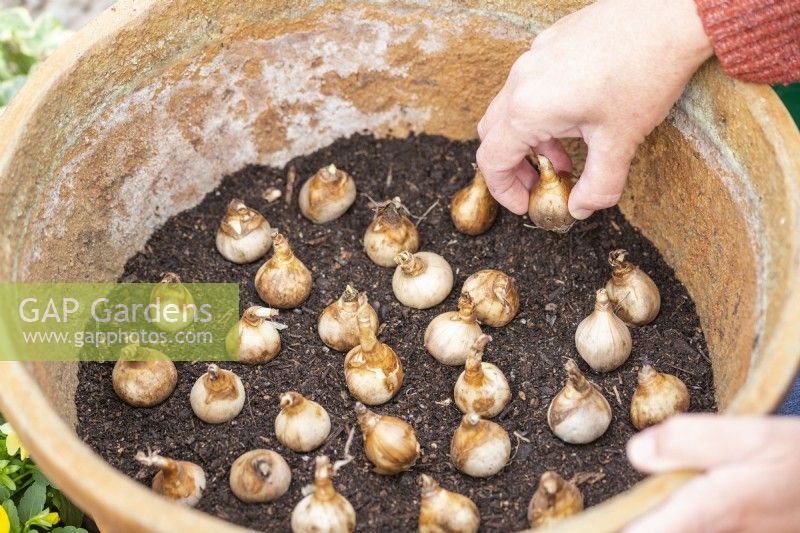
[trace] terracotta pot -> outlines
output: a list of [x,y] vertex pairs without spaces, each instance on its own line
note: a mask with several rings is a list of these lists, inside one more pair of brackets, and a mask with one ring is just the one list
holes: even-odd
[[[489,9],[479,0],[329,2],[250,0],[123,0],[84,29],[36,72],[0,120],[0,279],[7,281],[115,280],[126,261],[166,218],[198,203],[226,174],[250,163],[279,164],[359,130],[400,137],[417,130],[464,140],[475,136],[475,124],[512,64],[538,30],[586,3],[582,0],[493,0]],[[800,135],[771,89],[732,81],[712,62],[701,69],[670,116],[639,149],[621,207],[628,219],[653,241],[693,296],[710,349],[719,404],[726,413],[768,413],[777,405],[794,376],[800,357],[800,254]],[[0,406],[46,473],[108,531],[232,531],[239,529],[195,511],[169,504],[107,465],[75,436],[77,365],[5,363],[0,364]],[[574,531],[612,531],[658,503],[691,475],[677,474],[650,479],[564,525]],[[581,162],[584,148],[575,142],[572,154]]]

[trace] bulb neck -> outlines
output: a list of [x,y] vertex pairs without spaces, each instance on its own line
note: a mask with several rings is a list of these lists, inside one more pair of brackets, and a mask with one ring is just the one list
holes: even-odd
[[340,180],[339,175],[340,173],[334,164],[330,164],[319,171],[317,175],[319,179],[325,182],[330,183],[334,183]]
[[590,390],[591,386],[579,369],[576,363],[571,359],[566,362],[565,369],[567,372],[567,384],[580,393],[585,393]]
[[475,386],[479,386],[483,384],[485,376],[482,364],[482,352],[474,353],[474,352],[468,356],[465,365],[465,372],[464,370],[465,381],[470,385]]
[[635,266],[626,260],[628,253],[626,249],[618,249],[610,252],[608,260],[612,268],[612,275],[615,280],[623,278],[636,268]]
[[458,316],[461,321],[469,323],[475,323],[477,320],[474,304],[469,294],[465,294],[460,297],[458,304]]
[[295,413],[303,408],[303,404],[305,403],[305,398],[297,392],[292,391],[282,395],[280,399],[280,408],[290,414]]
[[595,311],[604,312],[610,312],[612,309],[612,305],[605,289],[599,289],[596,294],[596,298],[594,307]]
[[440,488],[438,484],[434,479],[427,475],[423,474],[420,479],[421,488],[420,493],[422,498],[429,498],[433,496],[438,492]]
[[358,318],[359,343],[362,353],[367,356],[376,352],[379,345],[379,342],[372,327],[369,317],[362,314]]
[[331,478],[332,474],[332,470],[329,459],[325,456],[321,456],[317,458],[315,470],[314,485],[314,497],[321,500],[332,500],[336,495],[336,491],[333,486]]
[[284,239],[279,242],[273,242],[274,250],[275,254],[273,255],[278,259],[285,262],[291,261],[294,257],[293,253],[287,241]]
[[655,381],[658,377],[659,373],[650,365],[646,364],[639,370],[637,377],[638,385],[645,387],[651,386]]
[[479,428],[481,421],[481,417],[476,413],[468,413],[463,417],[462,422],[462,427],[473,432]]
[[538,155],[537,158],[541,185],[548,186],[558,184],[560,180],[550,160],[545,155]]
[[354,289],[348,285],[342,294],[339,299],[339,307],[351,313],[357,312],[362,302],[361,293]]
[[362,431],[365,435],[373,429],[380,421],[381,417],[367,408],[362,403],[358,402],[355,407],[355,410],[357,414],[357,418]]
[[265,459],[261,458],[257,458],[252,461],[251,465],[254,471],[264,480],[268,479],[271,474],[271,466],[269,462]]
[[159,283],[166,284],[181,284],[181,279],[178,274],[171,272],[166,272]]
[[420,275],[426,270],[426,263],[418,256],[406,251],[400,253],[396,259],[397,262],[406,276],[413,277]]

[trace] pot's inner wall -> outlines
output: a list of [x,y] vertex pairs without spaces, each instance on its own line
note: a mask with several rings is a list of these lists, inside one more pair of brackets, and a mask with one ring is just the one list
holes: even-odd
[[[476,11],[372,5],[341,7],[331,5],[299,16],[266,18],[248,25],[236,21],[235,31],[199,50],[183,46],[183,54],[164,58],[161,73],[131,79],[124,95],[98,112],[90,126],[62,147],[63,156],[38,187],[37,201],[20,194],[17,200],[31,212],[13,271],[18,280],[92,280],[116,278],[125,262],[166,218],[194,205],[227,174],[250,163],[278,164],[360,130],[398,137],[417,130],[458,139],[474,138],[476,122],[502,83],[514,59],[529,46],[535,29],[517,19],[490,17]],[[724,407],[747,375],[756,324],[756,274],[748,209],[719,171],[720,159],[716,157],[686,114],[678,110],[647,141],[637,156],[622,209],[658,247],[694,297],[711,353],[720,405]],[[74,424],[74,385],[63,392],[48,391],[55,407]],[[579,142],[568,143],[579,171],[586,154]],[[724,227],[708,224],[714,220],[726,220]]]

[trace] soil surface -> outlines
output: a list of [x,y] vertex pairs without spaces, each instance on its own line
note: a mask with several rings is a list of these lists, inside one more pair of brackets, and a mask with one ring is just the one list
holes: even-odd
[[[164,455],[195,462],[204,467],[209,483],[198,509],[241,525],[268,531],[289,531],[291,510],[301,498],[301,489],[313,480],[313,455],[296,454],[280,445],[273,432],[279,393],[294,389],[325,406],[332,418],[332,435],[318,452],[341,459],[349,429],[356,421],[343,376],[343,354],[328,351],[315,333],[317,314],[349,285],[367,291],[385,326],[380,337],[398,352],[407,374],[399,396],[374,411],[401,417],[414,426],[423,451],[417,466],[402,475],[387,477],[375,474],[363,453],[359,429],[351,450],[356,459],[337,473],[334,486],[354,504],[360,531],[415,531],[419,504],[417,475],[427,472],[444,487],[469,496],[480,508],[483,531],[509,531],[527,527],[526,508],[540,475],[548,468],[578,479],[588,507],[632,487],[642,477],[625,461],[624,445],[635,431],[627,413],[638,369],[644,361],[681,378],[691,390],[691,411],[714,411],[712,375],[706,346],[692,300],[655,248],[614,209],[604,210],[562,236],[524,226],[529,220],[503,211],[492,229],[479,238],[458,234],[449,217],[449,198],[472,178],[475,145],[427,135],[387,141],[358,135],[293,161],[298,176],[292,205],[262,200],[262,192],[269,187],[286,188],[287,168],[248,167],[228,177],[195,208],[171,218],[126,265],[122,282],[155,282],[166,270],[178,273],[184,281],[240,282],[242,308],[259,302],[252,280],[262,261],[247,265],[227,263],[215,248],[215,230],[230,198],[240,197],[288,236],[296,254],[314,273],[314,289],[302,309],[282,313],[279,319],[290,327],[282,332],[283,348],[277,359],[261,367],[225,363],[244,379],[248,400],[242,413],[230,423],[214,427],[195,418],[188,401],[191,384],[205,371],[205,364],[180,363],[177,391],[162,406],[136,410],[117,399],[111,384],[112,364],[85,363],[81,368],[78,395],[79,435],[114,467],[148,486],[154,472],[142,468],[132,459],[138,450],[157,449]],[[468,275],[483,268],[497,268],[515,276],[521,295],[520,314],[505,328],[483,328],[494,337],[484,357],[504,370],[514,394],[512,403],[496,419],[512,436],[513,460],[500,474],[488,479],[473,479],[456,471],[448,457],[451,436],[462,415],[451,401],[453,386],[462,369],[440,365],[423,349],[423,331],[436,314],[455,309],[460,287]],[[626,365],[606,375],[594,375],[577,355],[573,338],[576,326],[593,308],[594,292],[609,279],[608,252],[618,247],[630,250],[629,258],[651,276],[661,289],[662,311],[653,324],[632,330],[633,353]],[[423,250],[435,251],[450,261],[456,274],[456,287],[445,302],[424,312],[401,307],[391,292],[392,270],[373,265],[362,250],[361,238],[372,216],[366,195],[378,200],[400,196],[415,216],[427,214],[419,223]],[[548,403],[564,384],[563,361],[575,357],[588,377],[598,384],[615,411],[610,430],[593,444],[578,446],[565,444],[552,435],[545,420]],[[229,467],[237,456],[259,446],[276,450],[291,464],[293,479],[289,492],[272,504],[243,504],[234,497],[228,486]],[[331,161],[354,175],[360,194],[354,206],[339,220],[324,226],[313,225],[298,213],[296,195],[303,181]]]

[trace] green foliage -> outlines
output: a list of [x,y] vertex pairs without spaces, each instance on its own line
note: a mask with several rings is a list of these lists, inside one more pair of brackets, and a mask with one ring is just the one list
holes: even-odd
[[59,21],[51,15],[43,15],[34,20],[25,8],[0,9],[0,111],[7,105],[11,98],[20,89],[35,66],[49,55],[72,34],[65,30]]
[[[9,525],[8,533],[35,533],[48,531],[52,533],[88,533],[81,527],[83,520],[83,513],[69,501],[57,488],[52,485],[20,446],[12,428],[0,417],[0,474],[0,514],[7,517]],[[0,533],[6,532],[0,519]]]

